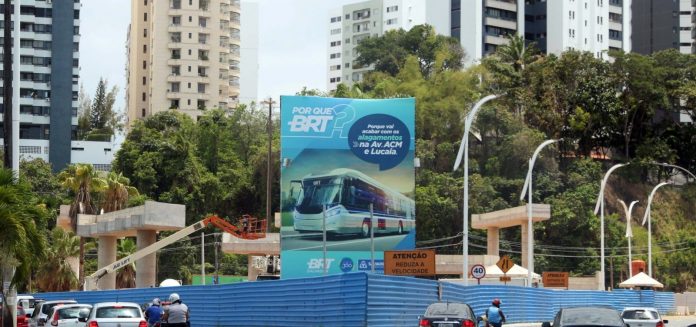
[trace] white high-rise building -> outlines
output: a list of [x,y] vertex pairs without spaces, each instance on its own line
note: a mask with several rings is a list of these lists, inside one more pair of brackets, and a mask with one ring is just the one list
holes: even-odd
[[259,97],[258,93],[259,77],[259,3],[250,1],[241,1],[241,9],[243,13],[241,17],[240,75],[239,80],[240,88],[239,103],[248,104],[252,102],[257,102]]
[[447,11],[438,11],[434,8],[442,7],[442,1],[424,0],[372,0],[348,5],[330,12],[329,23],[327,89],[334,90],[339,83],[349,84],[362,80],[366,72],[370,71],[371,67],[358,65],[355,61],[358,57],[356,46],[363,38],[381,36],[386,31],[398,29],[410,30],[414,26],[432,22],[438,34],[447,34]]

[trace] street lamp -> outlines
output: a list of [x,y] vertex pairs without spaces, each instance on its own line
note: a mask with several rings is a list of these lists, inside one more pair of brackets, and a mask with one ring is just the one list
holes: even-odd
[[627,226],[626,227],[626,232],[625,236],[628,240],[628,252],[629,274],[629,278],[633,276],[632,269],[632,255],[631,240],[633,236],[631,224],[632,215],[631,215],[634,205],[640,201],[636,200],[632,201],[627,208],[625,201],[618,199],[619,202],[623,208],[625,213]]
[[546,146],[559,141],[555,139],[551,139],[545,141],[538,146],[534,152],[529,162],[528,172],[526,178],[520,197],[520,201],[524,199],[526,193],[528,197],[527,211],[528,215],[527,238],[527,252],[528,286],[532,287],[533,279],[532,277],[534,268],[533,255],[533,233],[532,208],[533,204],[532,179],[533,167],[537,157],[542,149]]
[[594,212],[595,216],[600,212],[601,230],[600,234],[601,242],[601,271],[602,289],[605,290],[605,248],[604,225],[604,190],[609,177],[613,171],[621,167],[628,165],[628,163],[623,164],[617,164],[613,166],[606,172],[604,177],[601,183],[600,190]]
[[499,97],[499,95],[488,95],[478,101],[467,115],[465,119],[464,133],[453,169],[455,172],[461,163],[463,156],[464,160],[464,175],[463,190],[464,194],[463,201],[463,270],[464,286],[468,286],[468,273],[469,269],[468,254],[468,189],[468,135],[473,121],[481,106],[487,102]]
[[662,182],[653,188],[649,196],[643,220],[641,225],[645,225],[647,219],[648,225],[648,264],[649,266],[648,271],[648,275],[652,278],[652,245],[651,238],[652,240],[651,229],[651,205],[654,195],[659,188],[672,183]]

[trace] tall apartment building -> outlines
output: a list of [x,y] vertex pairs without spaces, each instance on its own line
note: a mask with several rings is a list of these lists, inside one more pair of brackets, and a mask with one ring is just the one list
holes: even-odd
[[534,41],[543,52],[557,54],[569,50],[589,51],[600,57],[606,57],[606,52],[611,49],[622,49],[629,52],[631,48],[631,0],[494,0],[472,1],[450,0],[450,9],[451,13],[449,35],[459,39],[467,55],[466,59],[468,63],[476,62],[485,56],[494,52],[497,47],[507,43],[506,35],[522,34],[527,41]]
[[633,36],[634,51],[643,54],[647,54],[668,49],[677,49],[681,52],[687,54],[696,53],[696,31],[693,26],[696,22],[696,1],[688,0],[665,1],[661,0],[633,0],[633,16],[635,24],[633,26]]
[[241,17],[241,25],[240,72],[239,81],[240,85],[239,102],[245,104],[259,101],[258,87],[259,82],[259,2],[241,1],[241,9],[244,14]]
[[[73,141],[77,135],[77,103],[79,88],[79,68],[80,14],[81,4],[79,0],[49,1],[30,0],[22,2],[20,26],[20,107],[19,154],[21,159],[29,159],[40,158],[51,163],[54,171],[61,170],[71,163],[84,162],[97,164],[97,168],[108,170],[111,156],[111,143],[103,142],[87,142]],[[0,112],[11,109],[4,106],[0,96]],[[0,13],[7,9],[0,4]],[[0,22],[0,36],[4,26]],[[2,136],[2,124],[0,124],[0,139]]]
[[356,63],[357,55],[356,45],[364,38],[380,36],[387,31],[397,29],[409,30],[414,26],[434,21],[436,30],[443,28],[442,22],[447,19],[446,11],[437,12],[434,8],[441,5],[437,3],[442,1],[410,0],[372,0],[346,5],[330,13],[329,24],[327,90],[334,90],[339,83],[344,83],[348,84],[362,80],[365,73],[372,69],[368,66],[361,66]]
[[196,119],[208,108],[231,108],[237,105],[239,93],[240,65],[240,39],[241,9],[239,0],[171,0],[167,1],[145,0],[132,0],[131,22],[128,34],[127,96],[127,108],[129,125],[138,119],[166,110],[179,110]]

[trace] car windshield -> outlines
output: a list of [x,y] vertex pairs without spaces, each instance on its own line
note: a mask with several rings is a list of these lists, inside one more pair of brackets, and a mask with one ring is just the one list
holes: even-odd
[[468,312],[466,304],[456,303],[434,303],[429,306],[426,311],[425,316],[468,316]]
[[331,177],[321,178],[306,180],[302,182],[302,192],[298,200],[298,204],[296,208],[300,213],[313,214],[321,213],[324,205],[340,202],[340,196],[341,178]]
[[561,324],[564,326],[571,326],[575,327],[586,326],[624,326],[622,319],[617,312],[611,309],[603,308],[577,308],[575,309],[565,309],[562,316]]
[[622,317],[623,319],[638,320],[654,320],[658,319],[658,315],[657,312],[649,310],[635,309],[637,310],[627,310],[623,312]]
[[84,309],[86,307],[69,307],[71,308],[67,308],[59,309],[58,313],[59,317],[60,320],[67,319],[78,319],[80,316],[80,311]]
[[101,307],[97,309],[96,314],[96,318],[140,318],[140,312],[139,308],[134,307],[112,306],[106,307]]
[[48,315],[51,311],[51,309],[55,307],[55,306],[67,304],[72,304],[76,302],[70,302],[68,303],[56,303],[44,304],[41,308],[41,312],[46,315]]

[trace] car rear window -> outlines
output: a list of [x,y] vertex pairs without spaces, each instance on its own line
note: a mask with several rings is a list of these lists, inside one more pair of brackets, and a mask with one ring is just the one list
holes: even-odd
[[565,309],[562,316],[562,326],[624,326],[623,322],[618,312],[611,309],[599,308],[579,308],[575,309]]
[[430,305],[427,309],[425,315],[428,316],[468,316],[468,309],[465,304],[457,303],[436,303]]
[[110,306],[108,307],[101,307],[97,309],[96,314],[96,318],[140,318],[140,309],[136,307],[111,306]]
[[657,312],[649,310],[627,310],[623,312],[622,317],[623,319],[640,320],[654,320],[658,319],[658,315]]
[[56,303],[44,304],[41,308],[41,312],[46,315],[47,315],[50,313],[51,309],[55,307],[55,306],[67,304],[73,304],[76,302],[68,302],[64,303]]
[[87,307],[70,307],[72,308],[67,308],[59,309],[58,313],[59,317],[60,320],[67,319],[78,319],[80,316],[80,311],[86,308]]

